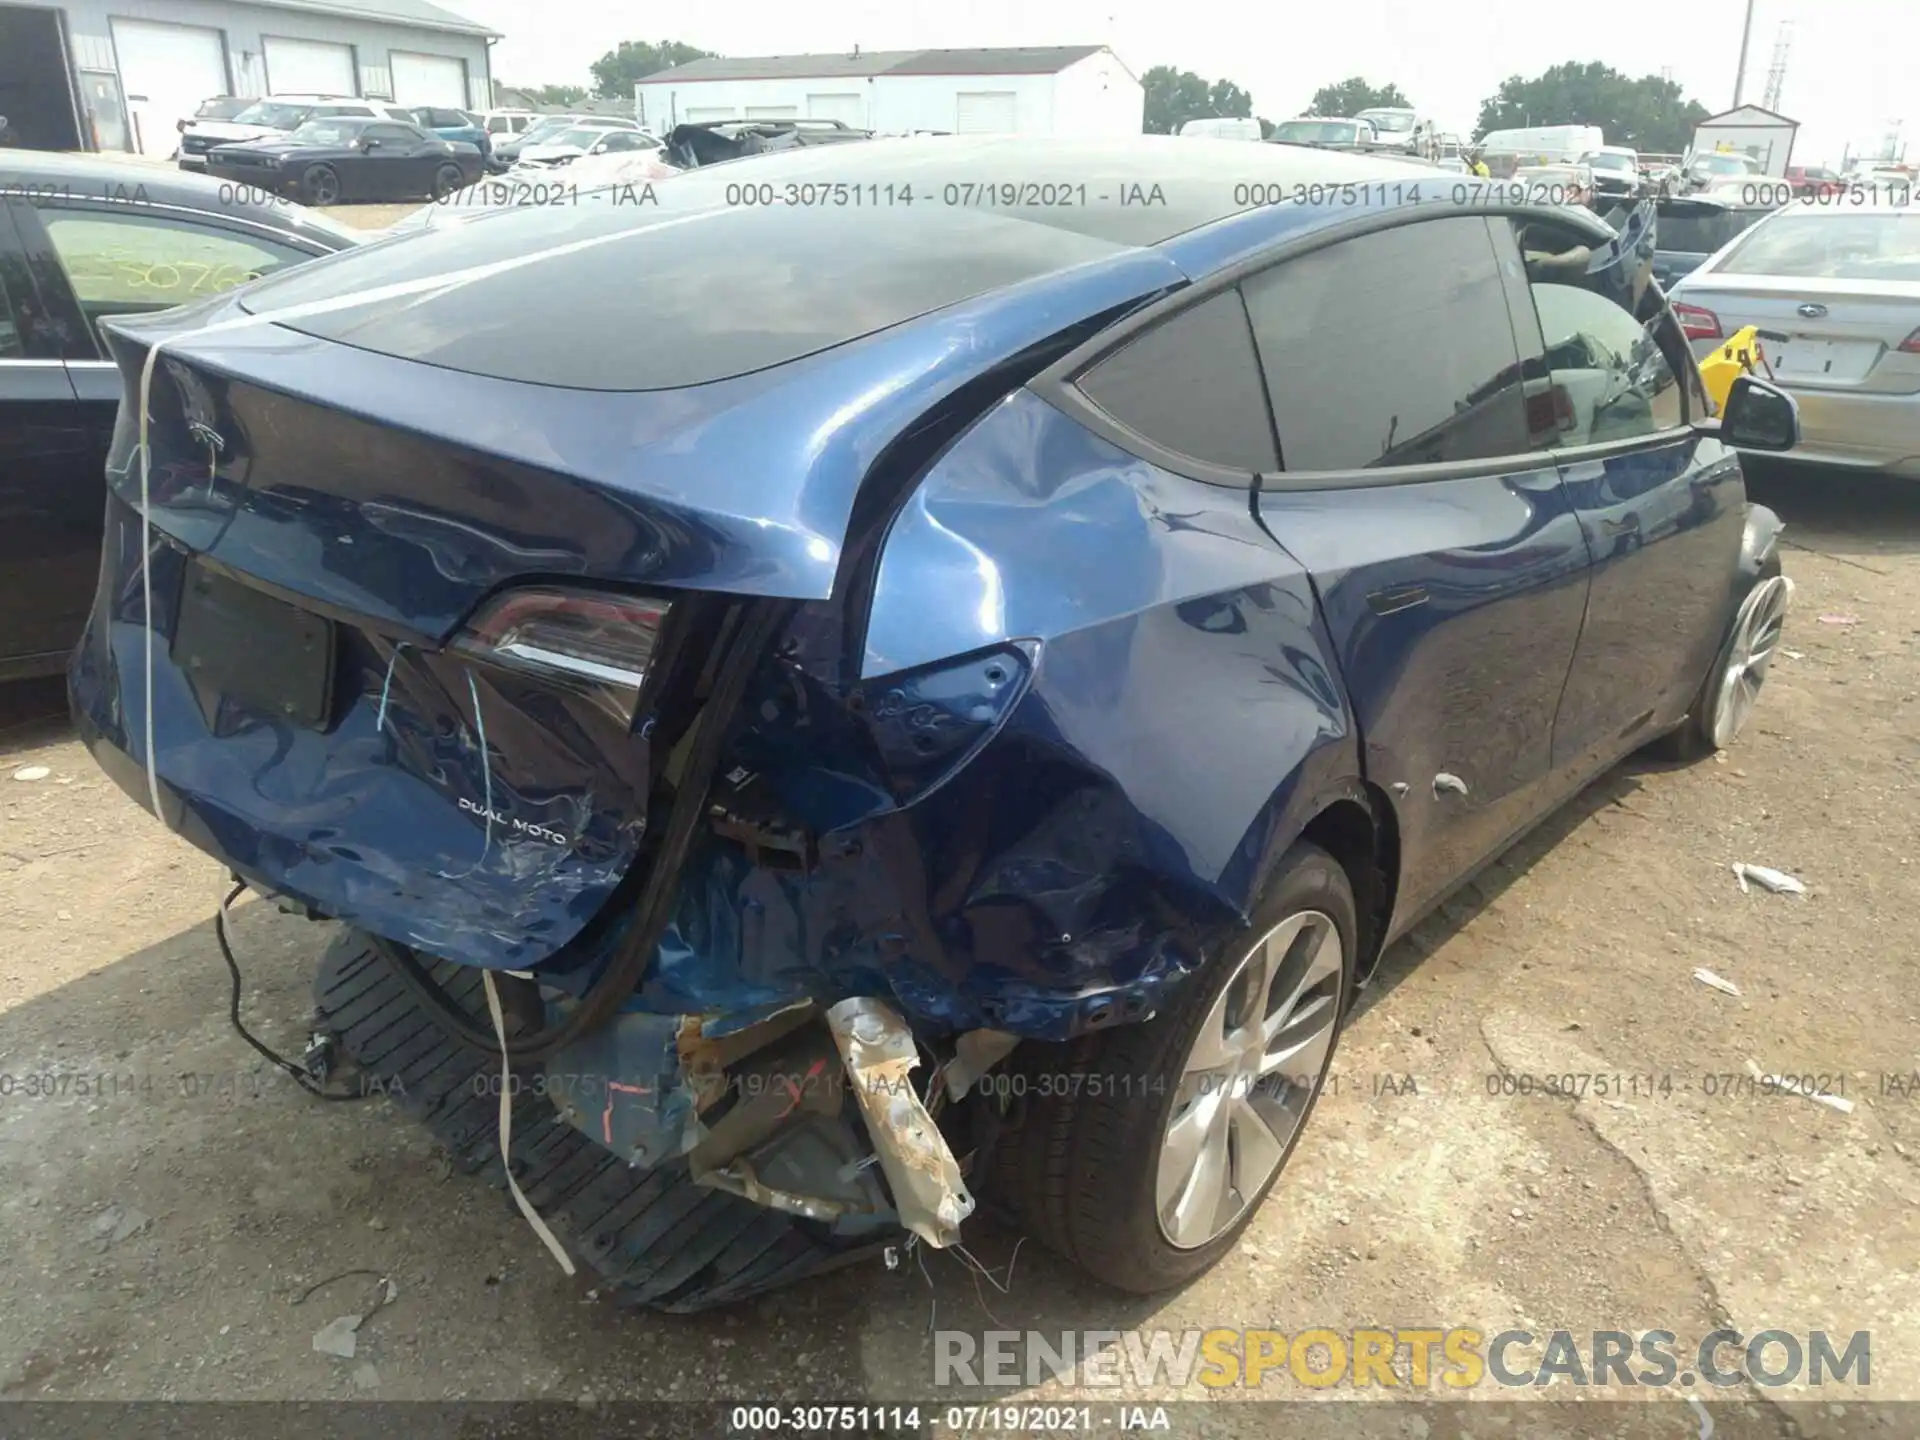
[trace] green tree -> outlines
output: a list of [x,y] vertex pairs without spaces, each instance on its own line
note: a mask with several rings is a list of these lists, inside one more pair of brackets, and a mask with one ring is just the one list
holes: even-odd
[[677,41],[647,42],[624,41],[589,67],[595,82],[594,94],[599,98],[618,99],[632,98],[634,83],[648,75],[701,58],[710,58],[713,53]]
[[1187,120],[1209,115],[1209,88],[1206,81],[1192,71],[1177,71],[1168,66],[1155,66],[1146,70],[1141,77],[1145,92],[1144,131],[1151,134],[1172,134]]
[[1230,81],[1222,79],[1214,82],[1207,93],[1211,116],[1227,118],[1247,118],[1252,116],[1252,99],[1249,93]]
[[570,106],[578,103],[588,97],[589,92],[585,86],[548,84],[536,87],[525,87],[537,103],[544,105]]
[[1475,133],[1480,136],[1497,129],[1566,124],[1599,125],[1609,142],[1649,153],[1678,153],[1687,149],[1694,127],[1710,113],[1698,102],[1685,99],[1678,84],[1651,74],[1635,80],[1598,62],[1558,64],[1534,78],[1510,77],[1482,104]]
[[1325,116],[1350,117],[1365,109],[1390,107],[1410,108],[1411,103],[1397,85],[1392,83],[1376,88],[1363,77],[1353,76],[1336,84],[1325,86],[1315,92],[1306,113]]

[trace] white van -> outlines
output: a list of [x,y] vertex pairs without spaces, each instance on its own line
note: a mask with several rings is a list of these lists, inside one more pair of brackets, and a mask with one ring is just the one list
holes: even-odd
[[1602,151],[1606,143],[1601,127],[1589,125],[1564,125],[1491,131],[1477,142],[1484,162],[1497,179],[1519,166],[1560,165],[1574,163],[1588,153]]
[[1259,120],[1252,118],[1211,117],[1185,121],[1176,133],[1182,137],[1192,137],[1260,141],[1262,137]]

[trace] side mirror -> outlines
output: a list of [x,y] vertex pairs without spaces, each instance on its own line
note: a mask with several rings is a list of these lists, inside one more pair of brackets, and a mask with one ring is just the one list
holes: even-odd
[[1792,450],[1800,440],[1800,426],[1796,402],[1791,395],[1774,385],[1749,375],[1741,375],[1734,380],[1721,417],[1720,439],[1737,449],[1778,453]]
[[364,153],[368,153],[380,147],[381,142],[377,138],[365,137],[360,140],[358,148]]
[[593,155],[599,155],[607,152],[609,147],[607,143],[603,141],[593,146],[589,153]]

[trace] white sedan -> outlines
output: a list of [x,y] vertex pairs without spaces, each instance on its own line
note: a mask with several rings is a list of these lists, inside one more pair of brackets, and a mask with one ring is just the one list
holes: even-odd
[[647,132],[617,127],[578,126],[561,132],[548,140],[522,148],[517,163],[522,167],[548,169],[569,164],[583,156],[659,149],[661,141]]
[[1704,358],[1746,325],[1764,330],[1761,344],[1777,383],[1796,396],[1803,438],[1794,458],[1920,479],[1920,210],[1908,204],[1850,207],[1795,203],[1762,219],[1676,284],[1669,298],[1696,355]]

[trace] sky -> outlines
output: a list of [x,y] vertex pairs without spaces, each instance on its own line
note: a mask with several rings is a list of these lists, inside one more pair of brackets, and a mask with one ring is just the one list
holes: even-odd
[[[974,0],[958,5],[901,4],[898,0],[738,0],[676,12],[645,8],[643,20],[625,0],[439,0],[446,7],[503,32],[494,52],[494,78],[518,84],[589,83],[589,64],[622,40],[678,40],[721,54],[740,56],[879,49],[1105,43],[1137,74],[1159,63],[1233,81],[1252,93],[1256,113],[1277,121],[1302,111],[1316,88],[1358,73],[1376,84],[1394,82],[1447,130],[1470,132],[1481,102],[1512,74],[1529,76],[1562,62],[1598,60],[1635,77],[1668,69],[1687,95],[1716,112],[1732,105],[1745,0],[1616,0],[1582,9],[1534,0],[1472,0],[1439,6],[1402,0],[1335,0],[1306,6],[1258,0]],[[1877,141],[1900,119],[1912,120],[1914,158],[1920,157],[1920,0],[1756,0],[1744,101],[1761,101],[1782,21],[1792,23],[1793,38],[1779,110],[1802,123],[1793,156],[1798,163],[1838,163],[1844,148]]]

